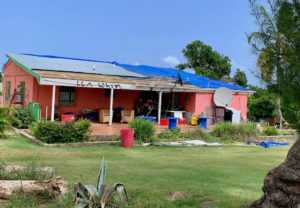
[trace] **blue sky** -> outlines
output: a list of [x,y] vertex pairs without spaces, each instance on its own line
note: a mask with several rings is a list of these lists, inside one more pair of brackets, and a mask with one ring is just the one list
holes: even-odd
[[255,58],[244,34],[255,30],[254,20],[250,14],[248,0],[232,0],[228,1],[216,0],[132,0],[112,0],[108,1],[98,0],[78,1],[80,0],[11,0],[1,2],[0,25],[2,29],[0,39],[0,63],[6,63],[5,53],[26,53],[45,54],[78,58],[84,58],[111,61],[132,64],[145,64],[155,66],[172,67],[177,63],[186,62],[181,50],[189,43],[195,40],[200,40],[209,45],[215,50],[222,54],[230,57],[232,61],[232,74],[239,67],[246,72],[249,83],[258,85],[259,81],[249,72],[256,69]]

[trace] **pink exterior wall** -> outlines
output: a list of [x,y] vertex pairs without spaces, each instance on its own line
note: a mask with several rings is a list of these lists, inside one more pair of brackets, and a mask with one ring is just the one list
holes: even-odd
[[6,86],[6,81],[10,81],[11,83],[11,88],[10,95],[12,96],[14,92],[14,88],[18,90],[17,87],[20,83],[22,81],[26,82],[25,83],[24,100],[24,106],[28,106],[28,102],[32,100],[33,92],[33,85],[35,78],[25,71],[15,64],[13,62],[9,61],[4,67],[3,72],[4,70],[3,89],[3,105],[6,106],[10,104],[10,101],[5,100]]
[[[198,92],[196,93],[182,93],[181,96],[181,104],[185,110],[185,111],[189,112],[193,112],[197,114],[201,114],[202,112],[206,112],[206,107],[216,107],[213,100],[213,93],[208,93]],[[244,94],[234,94],[233,97],[232,104],[228,107],[231,107],[242,112],[241,113],[242,120],[247,121],[247,100],[248,96]]]
[[[55,105],[58,106],[58,114],[59,118],[63,113],[69,112],[73,112],[77,115],[80,115],[83,108],[87,108],[97,110],[101,108],[109,108],[110,101],[110,97],[104,95],[104,89],[90,88],[75,88],[75,96],[74,105],[70,106],[59,106],[59,87],[56,87],[56,92]],[[133,110],[135,103],[136,99],[138,99],[140,95],[140,91],[124,90],[114,90],[114,103],[113,108],[119,107],[123,107],[125,109]],[[48,120],[51,116],[51,110],[52,90],[52,86],[38,85],[36,81],[37,88],[35,88],[36,97],[35,102],[42,103],[42,117],[46,117],[46,105],[48,108]]]

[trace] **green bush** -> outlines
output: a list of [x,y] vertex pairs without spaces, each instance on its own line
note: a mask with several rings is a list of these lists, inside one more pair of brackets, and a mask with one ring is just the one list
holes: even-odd
[[155,131],[155,127],[153,122],[139,118],[135,118],[134,120],[129,123],[129,127],[134,129],[134,136],[135,140],[143,142],[148,142],[152,140],[152,137]]
[[270,126],[266,127],[267,128],[263,131],[263,135],[270,136],[278,135],[278,132],[276,128],[272,126]]
[[170,130],[168,129],[167,129],[158,133],[157,136],[158,139],[163,140],[177,140],[183,137],[182,136],[182,135],[179,128],[174,128]]
[[225,140],[231,140],[231,141],[248,139],[254,137],[258,135],[259,131],[255,123],[249,123],[251,122],[246,123],[234,124],[227,122],[221,122],[223,123],[216,124],[213,128],[211,135],[222,139]]
[[206,130],[204,130],[199,127],[197,128],[196,128],[192,130],[187,131],[184,133],[184,137],[190,139],[200,139],[198,138],[205,139],[207,137],[207,133],[204,131]]
[[91,122],[87,120],[81,120],[77,122],[69,122],[65,124],[60,123],[51,121],[41,120],[40,122],[36,122],[30,127],[32,135],[33,135],[38,139],[46,143],[61,143],[80,142],[84,141],[88,139],[88,135],[90,131]]
[[12,126],[16,127],[21,129],[28,128],[34,120],[33,119],[29,110],[29,109],[22,107],[18,107],[13,109],[13,116],[19,121],[16,121],[12,122]]

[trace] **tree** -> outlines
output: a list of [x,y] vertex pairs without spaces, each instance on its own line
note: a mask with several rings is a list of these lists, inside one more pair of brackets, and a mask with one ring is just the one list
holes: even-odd
[[177,65],[176,67],[182,70],[186,68],[190,68],[194,69],[196,74],[206,77],[214,79],[221,79],[224,75],[229,77],[231,70],[231,61],[228,56],[224,56],[213,50],[211,46],[205,45],[202,41],[196,40],[186,46],[182,51],[183,55],[187,58],[187,63]]
[[[299,12],[297,15],[298,8],[296,8],[297,3],[293,4],[288,1],[280,0],[268,0],[269,9],[266,9],[262,6],[257,4],[256,0],[249,0],[252,13],[256,20],[259,30],[250,34],[248,37],[248,41],[252,46],[254,50],[258,55],[257,64],[260,70],[260,78],[269,85],[273,85],[273,89],[277,96],[276,101],[277,114],[282,122],[283,119],[280,102],[281,102],[281,97],[288,93],[287,99],[293,98],[292,99],[300,101],[293,92],[295,86],[299,91],[299,80],[297,80],[295,75],[299,75],[299,54],[296,53],[299,52]],[[293,85],[294,83],[294,87],[290,87]],[[297,0],[293,2],[298,2]]]
[[234,75],[233,80],[234,83],[242,87],[246,87],[248,86],[247,83],[248,81],[246,75],[244,71],[240,71],[240,70],[238,67],[237,70]]
[[[300,107],[300,42],[300,5],[298,0],[289,1],[287,0],[269,0],[267,1],[271,15],[267,14],[266,9],[258,5],[255,0],[249,0],[252,11],[256,18],[260,31],[255,33],[249,40],[257,40],[252,43],[255,50],[260,53],[258,60],[261,71],[270,85],[275,87],[277,94],[283,98],[285,104],[293,107],[293,111],[288,111],[295,119],[293,122],[300,133],[299,117]],[[277,167],[269,171],[264,181],[264,185],[262,189],[264,193],[261,198],[251,203],[245,205],[245,207],[254,208],[262,208],[266,207],[274,208],[285,207],[289,208],[300,207],[300,191],[299,187],[300,181],[300,140],[299,138],[289,151],[286,160]],[[256,41],[260,41],[264,47],[260,48]],[[269,82],[273,79],[276,82]]]
[[261,118],[265,119],[270,118],[274,118],[276,115],[275,110],[274,112],[275,106],[275,97],[274,93],[270,93],[267,89],[256,87],[250,85],[249,88],[254,91],[256,92],[248,97],[248,110],[247,114],[250,119],[256,121]]

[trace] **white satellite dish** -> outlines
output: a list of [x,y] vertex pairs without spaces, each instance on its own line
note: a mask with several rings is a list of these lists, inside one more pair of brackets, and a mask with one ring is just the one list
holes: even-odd
[[230,105],[232,101],[233,97],[232,95],[232,91],[227,88],[223,87],[222,87],[220,88],[219,88],[215,91],[213,99],[214,99],[214,104],[215,102],[216,106],[221,107],[226,107]]

